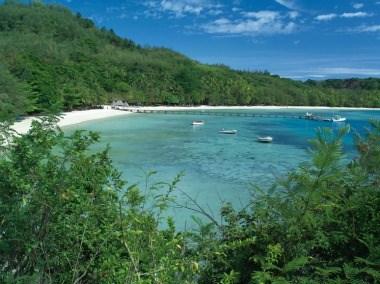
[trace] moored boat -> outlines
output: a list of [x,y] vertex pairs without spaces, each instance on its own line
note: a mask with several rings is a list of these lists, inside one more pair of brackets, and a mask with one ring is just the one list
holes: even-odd
[[305,119],[310,119],[310,120],[314,118],[314,115],[312,113],[306,112],[306,114],[304,116]]
[[218,132],[221,134],[237,134],[238,131],[236,130],[227,130],[223,129]]
[[333,122],[342,122],[346,121],[346,118],[344,117],[338,116],[340,115],[336,115],[330,120]]
[[202,120],[194,120],[196,121],[192,121],[192,125],[204,125],[205,122]]
[[257,136],[257,141],[263,143],[271,143],[273,141],[273,137],[269,136],[259,136],[258,138]]

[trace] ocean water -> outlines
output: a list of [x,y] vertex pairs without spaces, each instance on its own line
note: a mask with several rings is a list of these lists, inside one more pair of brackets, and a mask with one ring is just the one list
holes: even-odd
[[[335,123],[311,121],[297,119],[207,116],[176,114],[134,114],[114,118],[92,121],[65,128],[68,133],[76,129],[83,129],[100,132],[102,137],[101,143],[95,147],[100,149],[108,144],[111,146],[110,154],[116,167],[120,170],[128,184],[138,184],[142,190],[161,182],[171,183],[178,174],[183,174],[174,193],[179,204],[196,208],[185,194],[198,202],[210,215],[217,219],[220,206],[223,202],[231,202],[236,208],[248,204],[253,189],[258,186],[264,189],[271,185],[276,179],[284,178],[288,172],[309,158],[307,152],[309,142],[315,135],[316,129],[320,127],[330,127],[336,130],[345,125],[345,123]],[[320,110],[316,111],[308,110],[316,115],[329,116],[337,114],[347,117],[352,132],[364,133],[370,119],[380,119],[380,111],[342,111],[336,112]],[[171,207],[168,214],[175,216],[176,225],[181,229],[193,226],[190,216],[197,215],[191,210]],[[239,111],[266,114],[280,114],[303,115],[307,110],[245,110]],[[348,158],[356,156],[352,133],[345,138],[344,145],[345,152]],[[275,140],[270,144],[256,143],[256,137],[260,135],[271,135]],[[238,135],[224,135],[217,133],[221,128],[238,130]],[[191,121],[201,119],[205,121],[204,126],[192,126]],[[164,192],[166,185],[160,184],[156,194]],[[153,176],[148,174],[154,170]]]

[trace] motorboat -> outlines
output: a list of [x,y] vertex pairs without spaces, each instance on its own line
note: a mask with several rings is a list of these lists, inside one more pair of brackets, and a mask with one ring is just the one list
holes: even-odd
[[273,137],[269,136],[259,136],[258,138],[257,136],[257,141],[263,143],[271,143],[273,141]]
[[312,113],[306,112],[306,114],[304,116],[305,119],[313,119],[314,117]]
[[330,122],[342,122],[346,121],[346,118],[338,115],[332,116],[334,117],[330,117],[316,116],[311,113],[307,112],[306,113],[304,116],[304,119],[309,120],[319,121]]
[[196,121],[192,121],[192,124],[193,126],[204,125],[205,122],[202,120],[194,120]]
[[223,129],[218,132],[221,134],[237,134],[238,131],[236,130],[229,130]]
[[336,115],[330,120],[333,122],[342,122],[346,121],[346,118],[344,117],[338,116],[340,115]]

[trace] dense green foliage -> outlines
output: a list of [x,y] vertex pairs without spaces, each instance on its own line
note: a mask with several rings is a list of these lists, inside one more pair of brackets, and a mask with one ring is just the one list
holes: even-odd
[[163,212],[172,201],[171,192],[175,189],[178,178],[171,184],[158,184],[145,188],[146,196],[134,185],[126,186],[113,166],[107,151],[94,152],[89,149],[99,138],[97,134],[78,131],[68,138],[49,120],[33,123],[32,129],[24,136],[16,136],[6,124],[1,126],[0,141],[0,283],[225,283],[348,283],[380,283],[380,122],[372,122],[373,130],[364,138],[357,137],[358,158],[349,163],[343,158],[341,139],[346,129],[337,134],[327,130],[320,131],[312,144],[311,161],[303,164],[266,193],[258,193],[243,210],[237,211],[227,204],[221,209],[223,223],[200,224],[199,230],[188,233],[177,233],[171,219],[162,218]]
[[0,66],[0,121],[7,120],[13,118],[15,114],[24,113],[30,107],[30,103],[29,96],[31,93],[26,84],[22,83],[17,79],[10,74],[6,69]]
[[380,107],[380,83],[379,79],[317,82],[311,81],[304,83],[280,78],[265,72],[249,72],[235,71],[224,66],[200,64],[168,49],[160,48],[143,48],[128,40],[122,39],[109,30],[96,28],[92,21],[73,14],[68,10],[59,6],[39,4],[36,0],[29,5],[17,4],[18,1],[6,1],[0,7],[0,110],[6,109],[6,113],[15,115],[19,114],[88,107],[120,99],[136,104],[166,104],[255,105],[259,104],[272,105],[314,105]]
[[[40,123],[35,122],[31,131],[22,137],[13,136],[8,127],[3,127],[0,137],[12,142],[1,148],[0,173],[0,283],[174,283],[190,283],[198,265],[185,255],[186,248],[183,244],[183,237],[175,232],[173,225],[169,222],[166,230],[158,230],[160,215],[168,200],[165,195],[156,194],[150,204],[155,210],[144,209],[145,199],[134,185],[130,185],[127,191],[121,192],[124,184],[120,179],[120,174],[113,168],[107,150],[92,154],[87,149],[98,139],[98,135],[91,133],[76,132],[70,137],[64,137],[63,133],[47,120]],[[174,185],[168,185],[166,189],[170,192]],[[4,140],[0,138],[0,143],[4,146]]]

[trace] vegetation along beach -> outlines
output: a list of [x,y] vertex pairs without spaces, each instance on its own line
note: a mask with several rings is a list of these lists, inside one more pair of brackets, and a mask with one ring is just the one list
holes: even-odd
[[213,0],[92,1],[62,0],[30,1],[0,0],[0,284],[100,283],[161,284],[269,284],[380,283],[380,60],[378,51],[380,6],[376,1],[329,1],[324,3],[299,0],[237,1]]

